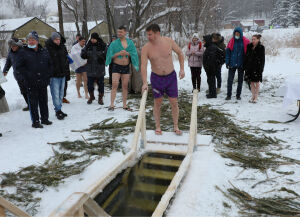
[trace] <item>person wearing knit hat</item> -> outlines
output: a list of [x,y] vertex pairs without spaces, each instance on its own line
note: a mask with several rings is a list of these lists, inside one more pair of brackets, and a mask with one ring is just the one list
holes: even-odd
[[105,64],[105,59],[106,45],[103,40],[99,37],[98,33],[93,33],[91,34],[91,38],[85,47],[81,52],[81,56],[82,58],[87,60],[87,64],[88,90],[90,97],[88,101],[87,100],[87,104],[91,104],[95,99],[94,92],[94,83],[96,82],[98,86],[98,90],[99,94],[98,99],[98,104],[103,105],[104,87]]
[[45,45],[50,55],[52,61],[53,73],[52,77],[50,79],[50,88],[55,112],[58,120],[63,120],[67,115],[62,110],[62,106],[64,95],[64,91],[67,77],[70,73],[68,57],[68,53],[65,44],[62,42],[66,40],[57,32],[53,32],[50,38],[46,41]]
[[33,128],[43,128],[43,125],[50,125],[53,123],[49,120],[48,97],[47,87],[50,82],[50,78],[53,73],[53,69],[52,62],[49,55],[49,52],[39,44],[39,38],[37,32],[33,31],[28,34],[27,39],[28,45],[23,47],[24,48],[20,50],[20,54],[16,60],[16,71],[21,75],[21,79],[23,80],[27,90],[27,94],[30,113]]
[[197,33],[194,33],[192,38],[195,39],[193,38],[199,39],[199,37]]
[[27,36],[27,40],[29,40],[31,38],[37,41],[39,41],[39,37],[37,32],[35,31],[30,32]]
[[186,53],[187,58],[188,56],[188,64],[190,68],[192,76],[192,83],[194,91],[196,89],[200,92],[201,79],[201,75],[203,62],[203,56],[204,50],[201,42],[199,39],[199,35],[196,33],[194,33],[192,37],[192,40],[189,42],[188,47]]
[[52,32],[51,37],[51,38],[54,42],[55,39],[59,39],[60,40],[61,39],[61,35],[57,32]]
[[22,77],[18,71],[17,73],[16,66],[16,61],[20,53],[20,50],[23,49],[23,45],[22,41],[17,38],[11,38],[8,42],[10,49],[3,71],[4,76],[8,76],[7,75],[11,67],[13,68],[13,71],[14,77],[18,84],[21,94],[22,94],[27,106],[23,108],[23,111],[28,111],[29,109],[28,104],[27,89],[22,78]]

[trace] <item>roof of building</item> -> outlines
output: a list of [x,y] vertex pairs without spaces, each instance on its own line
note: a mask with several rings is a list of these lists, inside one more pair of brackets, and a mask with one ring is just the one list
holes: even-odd
[[17,29],[25,24],[35,18],[36,17],[29,17],[25,18],[21,18],[9,19],[4,19],[0,20],[0,30],[3,31],[13,31]]
[[[74,32],[78,32],[77,31],[76,27],[75,22],[71,22],[73,23],[64,23],[64,31]],[[87,22],[88,30],[89,30],[93,29],[96,25],[100,24],[104,21],[103,20],[99,20],[98,22],[97,20],[97,24],[95,21],[91,21]],[[59,28],[59,23],[52,23],[48,24],[50,25],[56,29],[58,30]],[[79,23],[79,28],[82,29],[82,23]]]

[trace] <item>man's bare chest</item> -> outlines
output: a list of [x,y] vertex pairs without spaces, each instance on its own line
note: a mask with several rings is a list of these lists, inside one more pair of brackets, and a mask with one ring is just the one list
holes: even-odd
[[154,61],[158,59],[166,59],[170,58],[172,54],[172,50],[170,46],[164,45],[162,46],[157,46],[153,47],[155,46],[150,47],[148,53],[149,59]]

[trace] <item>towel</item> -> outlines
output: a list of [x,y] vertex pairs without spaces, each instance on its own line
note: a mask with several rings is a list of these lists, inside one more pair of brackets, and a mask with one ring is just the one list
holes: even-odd
[[71,50],[70,57],[73,61],[72,65],[71,63],[70,66],[73,71],[74,71],[82,66],[84,66],[87,62],[87,60],[82,59],[81,56],[81,50],[83,49],[80,45],[79,43],[78,43],[74,45]]
[[[108,49],[106,57],[106,66],[110,65],[112,61],[112,57],[117,53],[125,49],[123,47],[120,39],[117,39],[111,43]],[[127,47],[125,50],[130,54],[130,57],[132,65],[135,67],[136,71],[139,71],[139,59],[137,51],[135,46],[132,40],[126,38],[128,46]],[[122,56],[118,56],[117,58],[122,58]]]

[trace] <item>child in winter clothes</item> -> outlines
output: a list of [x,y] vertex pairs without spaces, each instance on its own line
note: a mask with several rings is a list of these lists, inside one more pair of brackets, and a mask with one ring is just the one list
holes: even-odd
[[204,50],[201,42],[199,38],[197,33],[194,33],[192,39],[192,41],[188,44],[188,48],[186,52],[186,56],[188,57],[188,64],[191,70],[192,78],[193,89],[198,89],[198,91],[200,91],[201,79],[201,72],[203,61],[203,56]]

